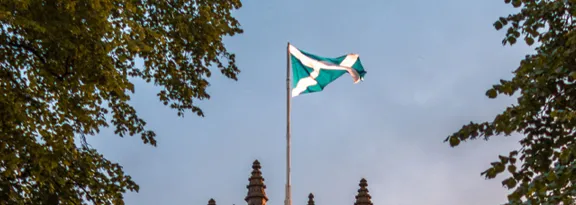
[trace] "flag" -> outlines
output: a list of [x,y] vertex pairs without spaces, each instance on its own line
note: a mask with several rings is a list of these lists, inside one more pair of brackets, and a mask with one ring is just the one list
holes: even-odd
[[357,83],[363,80],[363,78],[366,73],[357,54],[349,54],[334,58],[323,57],[308,53],[304,51],[300,50],[289,44],[289,51],[291,60],[292,74],[293,72],[291,96],[295,97],[302,94],[317,92],[321,91],[329,84],[347,72],[352,78],[354,83]]

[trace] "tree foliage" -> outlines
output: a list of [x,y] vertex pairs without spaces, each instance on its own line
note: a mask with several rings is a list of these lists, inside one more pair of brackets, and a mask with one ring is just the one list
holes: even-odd
[[518,8],[518,12],[498,19],[494,24],[496,29],[507,29],[503,44],[512,45],[522,40],[529,45],[535,45],[535,52],[525,57],[514,72],[515,76],[510,80],[502,80],[485,93],[490,98],[495,98],[499,95],[511,96],[518,92],[517,103],[509,107],[490,122],[467,124],[446,139],[452,146],[456,146],[462,141],[481,138],[488,140],[492,136],[518,133],[524,136],[520,141],[521,149],[513,150],[506,156],[499,156],[498,160],[491,163],[491,167],[481,174],[490,180],[503,173],[508,173],[509,177],[502,181],[503,186],[511,190],[507,204],[565,204],[575,204],[576,190],[576,61],[576,36],[573,18],[576,13],[576,0],[505,0],[506,3]]
[[[123,194],[127,191],[138,191],[139,187],[130,177],[124,173],[121,166],[108,160],[84,142],[83,137],[97,134],[102,127],[112,126],[118,136],[140,136],[144,143],[156,145],[155,134],[137,114],[135,109],[130,105],[130,94],[136,91],[132,79],[142,79],[161,88],[157,96],[162,103],[176,110],[179,117],[188,111],[203,117],[202,110],[196,106],[195,101],[210,98],[206,90],[212,67],[216,68],[225,76],[235,80],[239,71],[235,64],[234,55],[226,50],[221,38],[243,33],[238,22],[230,12],[241,7],[240,0],[0,0],[0,204],[123,204]],[[136,59],[141,59],[143,66],[135,66]]]

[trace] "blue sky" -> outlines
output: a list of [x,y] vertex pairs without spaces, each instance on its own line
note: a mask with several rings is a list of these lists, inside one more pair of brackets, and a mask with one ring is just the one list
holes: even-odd
[[256,159],[261,161],[271,205],[282,205],[284,197],[285,169],[285,88],[286,44],[288,40],[299,48],[318,55],[334,57],[351,52],[358,53],[368,73],[364,82],[354,85],[347,74],[328,86],[323,92],[299,96],[293,99],[293,132],[292,151],[293,205],[305,205],[308,193],[313,192],[319,205],[352,205],[360,179],[365,176],[375,205],[484,205],[505,203],[507,190],[501,187],[500,180],[485,180],[480,175],[497,156],[517,147],[519,137],[497,137],[490,141],[473,141],[452,149],[442,140],[465,123],[490,119],[516,100],[509,98],[490,100],[484,96],[485,90],[502,78],[510,78],[520,59],[532,49],[525,46],[503,47],[500,42],[504,34],[493,29],[492,23],[499,17],[514,11],[500,0],[479,1],[443,0],[384,1],[294,0],[290,1],[243,1],[244,6],[235,13],[245,31],[242,35],[225,39],[228,49],[237,54],[237,62],[242,72],[236,82],[217,75],[211,79],[210,93],[213,99],[199,103],[207,116],[202,119],[191,114],[179,119],[175,111],[163,106],[155,96],[157,88],[139,81],[133,103],[139,113],[158,134],[158,147],[143,145],[138,137],[122,138],[113,135],[112,130],[105,130],[88,141],[108,158],[122,164],[124,168],[141,186],[140,193],[126,194],[126,202],[130,205],[204,205],[212,197],[221,205],[243,204],[252,162]]

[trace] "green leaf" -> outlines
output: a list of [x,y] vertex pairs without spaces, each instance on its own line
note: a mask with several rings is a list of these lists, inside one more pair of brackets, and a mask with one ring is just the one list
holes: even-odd
[[515,38],[517,37],[509,36],[507,40],[510,45],[514,45],[515,44],[517,39]]
[[576,79],[576,71],[572,71],[571,73],[570,71],[570,77],[572,77],[572,79]]
[[507,179],[502,182],[503,186],[507,187],[508,189],[512,189],[516,187],[517,183],[517,181],[513,178],[509,178]]
[[555,173],[553,172],[549,173],[547,176],[547,180],[550,182],[552,182],[557,179]]
[[502,17],[500,17],[499,20],[503,25],[507,25],[508,24],[508,20],[506,18]]
[[515,173],[517,168],[515,167],[517,166],[511,165],[508,166],[508,171],[511,173]]
[[529,45],[530,46],[534,44],[534,39],[530,37],[526,37],[525,40],[528,46]]
[[512,0],[512,5],[516,8],[520,7],[522,5],[522,1],[520,0]]
[[486,92],[486,96],[492,99],[496,98],[497,97],[497,93],[495,89],[490,89]]
[[450,146],[454,147],[459,145],[460,144],[460,140],[458,138],[454,137],[451,137],[449,138]]

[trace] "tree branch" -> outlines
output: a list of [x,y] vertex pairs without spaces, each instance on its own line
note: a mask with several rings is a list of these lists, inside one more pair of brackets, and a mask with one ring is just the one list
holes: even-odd
[[[13,47],[20,48],[32,53],[35,56],[45,65],[47,64],[47,61],[45,57],[37,50],[31,46],[24,44],[15,43],[11,42],[8,42],[8,46],[9,45]],[[47,72],[51,74],[59,80],[62,81],[64,80],[62,75],[60,75],[49,69],[46,69]],[[68,72],[68,68],[65,68],[66,75]],[[65,63],[68,64],[68,62]]]
[[47,62],[45,58],[35,49],[28,45],[15,43],[9,42],[8,41],[8,45],[13,46],[11,47],[21,48],[28,51],[32,53],[37,57],[38,57],[43,64],[46,64]]

